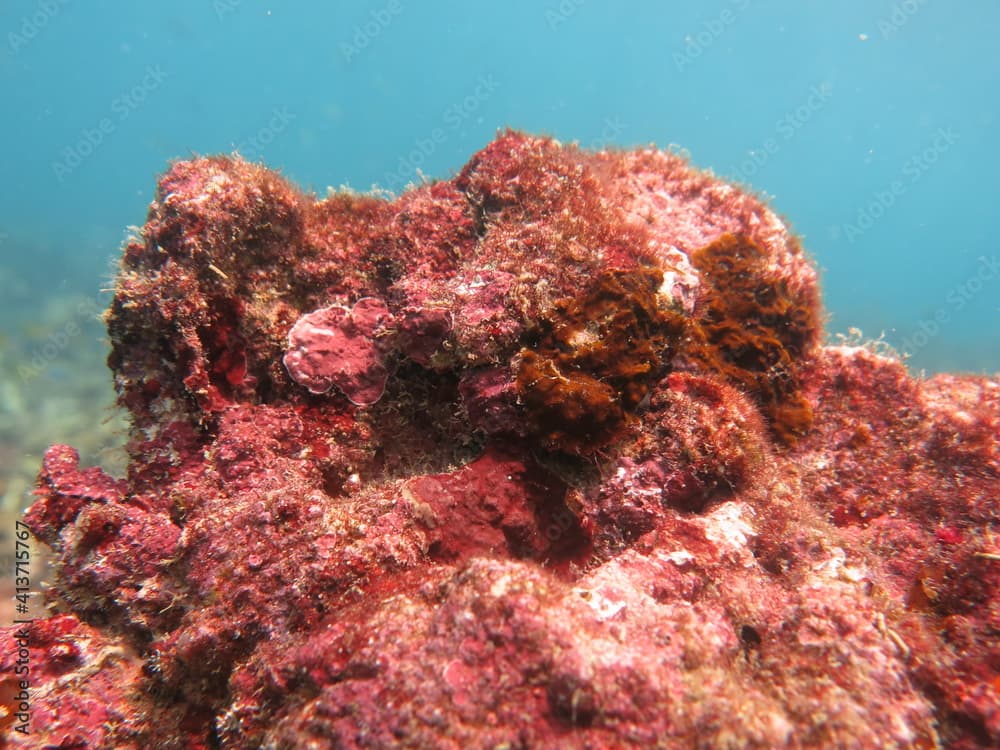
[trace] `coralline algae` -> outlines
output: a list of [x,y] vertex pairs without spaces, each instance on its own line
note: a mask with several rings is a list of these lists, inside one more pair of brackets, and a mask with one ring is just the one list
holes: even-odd
[[478,153],[454,179],[415,187],[394,200],[342,192],[318,201],[263,167],[225,156],[176,163],[163,177],[142,233],[127,244],[107,320],[115,384],[132,421],[126,478],[81,468],[71,447],[49,449],[26,521],[59,561],[47,618],[4,631],[4,692],[17,708],[14,666],[22,645],[30,656],[30,736],[17,732],[14,711],[4,717],[7,747],[116,748],[613,748],[994,747],[1000,744],[1000,382],[981,377],[912,378],[899,362],[864,347],[822,346],[816,271],[780,218],[747,193],[656,149],[591,152],[508,131]]

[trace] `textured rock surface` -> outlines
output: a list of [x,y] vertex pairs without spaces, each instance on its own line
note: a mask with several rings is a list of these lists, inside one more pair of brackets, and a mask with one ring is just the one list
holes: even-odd
[[[142,234],[127,244],[108,321],[113,347],[109,362],[132,422],[129,472],[123,480],[80,467],[73,449],[56,445],[47,455],[27,523],[59,558],[49,617],[27,627],[33,667],[33,736],[7,731],[11,747],[162,748],[571,748],[990,747],[1000,744],[1000,382],[974,377],[911,378],[900,363],[865,348],[819,346],[821,316],[814,268],[782,221],[757,199],[658,150],[590,153],[517,133],[504,133],[451,180],[415,187],[394,201],[343,193],[317,201],[260,166],[220,156],[178,163],[163,177]],[[17,654],[20,633],[8,629],[4,654]]]

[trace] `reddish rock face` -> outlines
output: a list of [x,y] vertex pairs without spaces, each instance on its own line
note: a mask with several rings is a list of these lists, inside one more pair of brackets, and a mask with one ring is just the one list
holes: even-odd
[[[80,468],[74,450],[56,445],[47,455],[27,523],[59,559],[49,618],[3,632],[6,676],[25,648],[32,662],[32,735],[17,732],[13,711],[1,717],[8,747],[141,748],[396,748],[994,747],[1000,744],[1000,382],[972,377],[911,378],[900,363],[865,348],[822,347],[816,270],[781,220],[757,199],[659,150],[589,152],[509,131],[477,153],[455,179],[414,188],[394,200],[343,193],[318,201],[263,167],[221,156],[178,163],[162,178],[145,227],[126,247],[108,320],[115,385],[132,418],[127,478]],[[19,684],[7,677],[0,688],[16,710]]]

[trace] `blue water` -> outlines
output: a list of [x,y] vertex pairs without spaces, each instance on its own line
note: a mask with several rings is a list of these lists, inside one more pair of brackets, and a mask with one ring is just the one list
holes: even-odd
[[841,0],[716,0],[708,2],[473,2],[390,0],[331,3],[183,0],[166,3],[33,0],[4,3],[0,15],[0,142],[0,264],[37,286],[37,297],[59,293],[57,282],[99,289],[129,225],[141,224],[158,175],[171,159],[235,149],[280,169],[298,183],[322,193],[329,186],[400,188],[420,171],[430,177],[451,175],[501,127],[512,126],[590,145],[677,144],[699,165],[743,181],[773,199],[821,266],[831,332],[858,328],[910,352],[914,369],[1000,370],[1000,245],[996,228],[1000,83],[1000,4],[989,0]]

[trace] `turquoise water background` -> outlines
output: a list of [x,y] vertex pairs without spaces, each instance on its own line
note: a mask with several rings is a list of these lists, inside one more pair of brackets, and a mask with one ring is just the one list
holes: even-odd
[[831,333],[856,327],[909,353],[915,370],[1000,370],[1000,247],[996,222],[1000,88],[1000,2],[915,0],[636,2],[556,1],[491,3],[397,0],[334,3],[186,0],[170,3],[37,0],[4,3],[0,15],[0,143],[0,266],[31,292],[0,301],[5,324],[36,302],[72,289],[99,296],[129,225],[142,224],[158,175],[171,159],[237,149],[322,194],[329,186],[400,188],[420,176],[449,177],[500,128],[510,126],[592,146],[677,145],[698,165],[753,186],[787,217],[821,267]]

